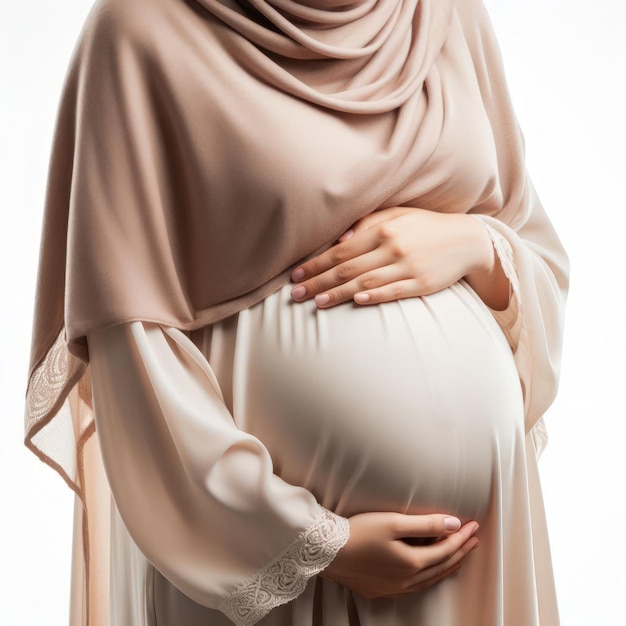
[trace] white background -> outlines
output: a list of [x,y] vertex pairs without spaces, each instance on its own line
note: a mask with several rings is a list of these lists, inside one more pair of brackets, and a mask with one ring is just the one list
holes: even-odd
[[[626,12],[618,0],[487,0],[503,53],[513,99],[526,139],[528,165],[541,198],[571,255],[572,275],[560,395],[547,416],[551,439],[541,465],[563,626],[624,626],[626,622],[626,573],[625,490],[626,467],[624,389],[626,334],[624,319],[625,220],[626,144]],[[4,2],[0,7],[1,134],[0,139],[0,321],[2,365],[0,387],[3,408],[0,423],[1,498],[0,503],[0,623],[10,626],[54,626],[67,624],[73,496],[61,479],[22,446],[22,417],[42,209],[52,131],[60,89],[71,51],[91,1],[83,0]]]

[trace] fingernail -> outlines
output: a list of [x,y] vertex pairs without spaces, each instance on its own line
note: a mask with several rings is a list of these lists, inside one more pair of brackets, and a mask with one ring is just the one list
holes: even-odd
[[444,528],[449,531],[453,531],[457,530],[461,527],[461,523],[459,519],[452,517],[446,517],[444,520]]
[[303,279],[305,275],[304,269],[300,268],[296,268],[292,273],[291,277],[293,281],[298,281]]
[[366,293],[359,293],[355,294],[354,299],[357,303],[365,303],[369,301],[370,299],[370,295]]
[[480,527],[478,523],[476,522],[474,522],[474,524],[471,530],[472,534],[476,532]]
[[291,290],[291,297],[294,299],[299,299],[303,298],[306,294],[306,289],[307,288],[302,285],[295,287]]
[[330,301],[330,296],[327,294],[318,294],[315,298],[315,302],[317,306],[322,306],[326,304]]
[[350,229],[344,233],[338,240],[338,241],[342,242],[350,238],[354,235],[354,233],[353,229]]

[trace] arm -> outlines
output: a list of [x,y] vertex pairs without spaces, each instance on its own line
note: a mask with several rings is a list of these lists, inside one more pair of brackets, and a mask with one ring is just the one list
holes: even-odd
[[[308,490],[288,484],[274,474],[268,451],[258,439],[238,429],[221,396],[218,384],[206,358],[180,330],[139,321],[94,332],[88,337],[97,430],[107,475],[118,509],[133,540],[156,568],[184,593],[202,605],[220,610],[239,626],[253,624],[274,608],[299,596],[312,576],[323,572],[324,577],[344,585],[366,597],[396,597],[428,588],[458,570],[464,557],[479,543],[474,535],[479,525],[440,515],[404,515],[393,513],[362,513],[347,520],[321,507]],[[404,540],[410,537],[440,537],[435,545],[415,546]]]
[[[536,193],[524,164],[524,141],[511,102],[498,45],[485,9],[480,0],[457,2],[455,19],[463,31],[474,68],[474,77],[491,127],[497,163],[492,189],[465,213],[453,214],[395,207],[381,210],[361,220],[329,250],[295,269],[291,279],[298,283],[292,293],[297,301],[313,296],[320,307],[330,306],[352,299],[358,304],[371,304],[432,293],[464,278],[477,290],[500,324],[512,348],[523,391],[527,433],[531,431],[554,399],[559,377],[564,305],[568,286],[568,259],[563,247]],[[473,235],[477,220],[484,224],[494,245],[491,250],[483,233],[479,238]],[[511,290],[507,307],[499,312],[506,299],[507,279]],[[484,264],[490,253],[496,265]]]
[[[88,336],[97,429],[109,482],[126,527],[143,553],[175,586],[200,604],[221,610],[237,624],[252,624],[276,606],[292,600],[303,591],[309,578],[325,568],[348,539],[348,521],[322,508],[308,490],[287,484],[274,474],[268,452],[256,438],[237,429],[222,399],[217,382],[202,354],[181,331],[135,322],[96,332]],[[266,597],[253,592],[256,588],[268,591]],[[290,565],[272,569],[275,564]]]
[[509,247],[494,230],[468,214],[444,214],[422,209],[403,207],[392,207],[377,211],[359,220],[339,241],[337,245],[294,270],[291,278],[302,283],[292,290],[293,298],[300,301],[313,296],[321,309],[353,299],[358,304],[373,304],[405,298],[432,294],[464,278],[491,309],[504,310],[510,302],[511,280],[516,280],[515,272],[509,270],[502,255]]

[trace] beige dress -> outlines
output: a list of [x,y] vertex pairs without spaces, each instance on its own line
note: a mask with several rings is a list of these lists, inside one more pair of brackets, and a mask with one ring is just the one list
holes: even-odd
[[[296,626],[552,626],[558,623],[541,502],[536,502],[532,517],[529,490],[538,495],[535,450],[525,441],[521,387],[512,354],[518,325],[516,294],[505,312],[492,312],[463,280],[434,295],[367,307],[346,304],[318,311],[313,303],[292,303],[287,285],[260,303],[221,322],[190,333],[145,322],[130,322],[88,336],[97,431],[115,503],[112,507],[109,624],[137,626],[219,626],[233,623]],[[399,600],[368,600],[318,575],[348,538],[346,517],[363,511],[440,512],[480,521],[480,548],[470,555],[461,571],[427,591]],[[519,288],[508,258],[500,252],[515,289]]]

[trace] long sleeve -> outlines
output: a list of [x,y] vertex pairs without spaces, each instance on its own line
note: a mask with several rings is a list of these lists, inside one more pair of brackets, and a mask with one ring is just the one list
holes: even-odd
[[140,321],[103,329],[88,336],[96,425],[107,475],[117,505],[129,533],[150,562],[179,589],[202,605],[221,610],[237,625],[253,624],[275,607],[291,600],[303,591],[309,578],[325,568],[348,539],[348,521],[323,508],[308,490],[288,484],[274,474],[269,453],[258,439],[238,429],[224,402],[215,376],[203,354],[182,331]]
[[525,165],[524,139],[512,105],[498,44],[485,8],[481,0],[466,0],[457,4],[457,10],[471,55],[485,110],[489,118],[495,146],[498,170],[490,192],[472,209],[472,213],[510,246],[510,268],[514,268],[516,279],[515,305],[518,311],[507,320],[499,319],[501,325],[508,326],[507,337],[512,346],[524,396],[526,431],[535,433],[535,445],[540,449],[544,443],[541,418],[554,399],[558,383],[569,267],[567,255],[538,197]]

